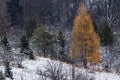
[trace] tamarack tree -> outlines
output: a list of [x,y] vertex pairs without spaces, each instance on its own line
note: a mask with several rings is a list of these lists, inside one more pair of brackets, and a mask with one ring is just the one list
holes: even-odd
[[87,10],[86,5],[85,7],[84,3],[81,3],[78,9],[77,14],[77,15],[74,20],[73,26],[72,37],[71,46],[70,57],[76,61],[76,60],[80,59],[81,60],[78,60],[82,62],[84,67],[87,67],[87,62],[99,63],[100,59],[99,49],[100,39],[96,31],[95,32],[93,21],[91,16]]

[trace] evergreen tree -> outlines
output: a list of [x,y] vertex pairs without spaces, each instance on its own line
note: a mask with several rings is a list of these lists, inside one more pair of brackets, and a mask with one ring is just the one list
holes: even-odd
[[5,72],[5,76],[9,78],[13,79],[13,75],[11,71],[11,69],[9,63],[10,62],[6,62]]
[[32,35],[33,33],[33,32],[37,27],[37,23],[35,19],[33,18],[31,18],[28,22],[26,26],[25,27],[26,34],[29,39]]
[[5,63],[11,60],[12,56],[11,52],[12,52],[10,45],[7,38],[6,33],[5,33],[1,40],[2,47],[4,51],[4,58],[5,62],[4,60]]
[[100,30],[101,44],[104,46],[112,46],[115,40],[113,33],[110,27],[109,28],[109,23],[108,25],[107,21],[104,20],[101,24],[100,26]]
[[1,41],[3,45],[4,46],[8,48],[9,47],[9,43],[7,37],[6,38],[6,34],[5,32],[4,36],[3,36]]
[[30,59],[34,59],[34,56],[32,51],[29,46],[29,41],[26,35],[23,35],[21,39],[21,41],[20,45],[21,51],[19,52],[26,54],[27,56],[28,54]]
[[12,54],[11,53],[11,48],[7,38],[6,33],[5,33],[1,40],[2,46],[4,51],[5,65],[5,76],[10,78],[13,79],[11,69],[9,65],[11,58]]
[[4,75],[2,71],[0,71],[0,80],[5,80]]
[[[110,47],[113,46],[114,42],[115,44],[115,38],[113,33],[110,27],[109,26],[109,25],[105,19],[101,24],[100,27],[100,32],[101,42],[102,46],[105,46],[106,54],[108,55],[113,55],[108,53],[110,52],[107,51],[110,51]],[[111,66],[110,62],[109,58],[110,60],[110,56],[106,56],[107,61],[106,59],[105,63],[106,61],[105,68],[108,72],[108,68]]]
[[21,39],[20,45],[21,51],[22,54],[24,50],[25,51],[27,48],[28,50],[29,44],[29,42],[26,36],[27,35],[23,35]]
[[11,23],[11,26],[14,26],[19,25],[23,26],[23,10],[22,6],[19,5],[19,0],[11,0],[6,3],[7,7],[7,11],[9,15]]
[[33,42],[37,48],[38,48],[42,51],[40,52],[43,52],[44,56],[46,56],[46,54],[50,53],[48,54],[52,53],[53,55],[54,51],[54,43],[55,39],[53,34],[52,34],[42,26],[41,26],[37,28],[34,33],[33,38]]
[[57,37],[57,39],[59,46],[60,49],[59,52],[60,55],[59,55],[61,59],[64,59],[64,61],[67,57],[65,53],[65,36],[64,35],[60,30]]
[[29,58],[33,60],[35,59],[34,54],[33,56],[33,52],[30,48],[29,51],[28,55],[29,53]]

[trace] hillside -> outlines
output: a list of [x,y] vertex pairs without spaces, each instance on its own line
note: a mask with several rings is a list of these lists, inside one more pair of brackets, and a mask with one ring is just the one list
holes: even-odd
[[[65,76],[64,74],[65,78],[67,75],[67,79],[64,80],[72,80],[70,74],[71,76],[71,67],[72,69],[71,65],[64,63],[60,63],[62,62],[52,60],[48,58],[38,57],[37,56],[35,62],[34,60],[30,60],[26,59],[22,62],[22,64],[24,68],[18,68],[12,67],[13,75],[14,80],[22,80],[20,79],[25,80],[43,80],[42,77],[42,75],[38,75],[37,73],[37,69],[38,71],[39,69],[43,71],[47,68],[44,67],[48,66],[48,62],[50,65],[51,63],[53,67],[58,66],[61,64],[62,64],[62,69],[63,75],[65,72]],[[82,74],[87,76],[85,77],[91,78],[95,78],[95,80],[118,80],[120,79],[120,75],[115,73],[98,72],[94,72],[94,70],[92,73],[87,70],[80,68],[76,68],[76,70],[77,74],[81,73]],[[0,70],[4,70],[4,66],[0,66]],[[44,80],[52,80],[50,79],[49,78],[49,77]],[[11,79],[7,79],[5,80],[9,80]],[[84,80],[83,78],[82,80]]]
[[10,77],[13,80],[71,80],[120,80],[120,5],[119,0],[0,0],[0,80],[5,78],[9,80]]

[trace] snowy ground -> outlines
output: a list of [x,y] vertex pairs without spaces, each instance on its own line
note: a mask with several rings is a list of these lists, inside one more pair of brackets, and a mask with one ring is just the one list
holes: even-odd
[[[22,62],[24,63],[22,63],[24,67],[23,69],[21,68],[14,68],[13,66],[12,72],[13,70],[13,74],[14,80],[41,80],[41,76],[40,76],[36,73],[38,69],[43,69],[45,65],[47,65],[48,60],[50,63],[51,61],[57,63],[59,63],[59,61],[55,61],[51,60],[48,58],[37,57],[36,60],[30,60],[26,59],[26,60]],[[88,72],[84,69],[80,69],[76,68],[76,70],[82,72],[83,73],[87,72],[85,73],[88,73],[89,76],[94,76],[95,78],[95,80],[120,80],[120,74],[112,73],[98,72],[90,73]],[[70,69],[71,71],[71,65],[67,64],[64,63],[63,66],[64,64],[64,69],[68,69],[65,71],[70,71],[65,73],[69,75],[71,74],[71,73]],[[4,73],[4,66],[0,66],[0,71],[1,69]],[[7,80],[9,80],[8,78]]]

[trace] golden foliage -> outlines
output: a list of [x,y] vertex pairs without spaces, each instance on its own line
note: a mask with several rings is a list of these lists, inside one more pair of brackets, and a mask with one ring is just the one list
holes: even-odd
[[92,62],[99,63],[100,59],[99,49],[100,43],[100,39],[98,35],[95,31],[94,28],[93,21],[90,14],[88,12],[86,6],[82,3],[81,3],[78,10],[77,15],[74,20],[73,28],[72,37],[71,47],[70,56],[72,58],[76,58],[74,59],[79,58],[83,55],[84,58],[88,61]]

